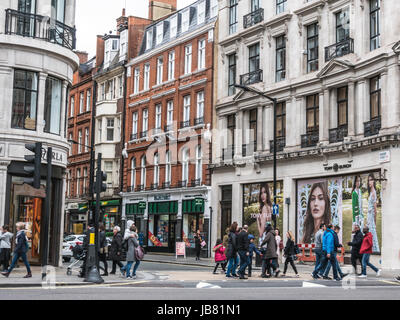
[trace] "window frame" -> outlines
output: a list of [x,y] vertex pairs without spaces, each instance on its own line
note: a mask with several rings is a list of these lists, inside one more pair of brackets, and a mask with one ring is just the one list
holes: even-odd
[[205,60],[206,54],[206,40],[204,39],[202,39],[198,41],[198,70],[200,70],[205,69],[206,59]]
[[286,8],[286,1],[288,0],[276,0],[276,13],[277,15],[281,13],[285,12]]
[[229,35],[233,34],[237,32],[238,18],[237,11],[238,1],[236,0],[230,0],[229,5]]
[[145,65],[144,63],[144,90],[149,90],[150,86],[150,63],[146,63]]
[[191,99],[191,95],[189,94],[190,95],[185,95],[183,98],[183,121],[185,122],[190,120],[190,115]]
[[157,68],[156,81],[156,85],[159,85],[163,83],[163,57],[158,57],[157,60]]
[[[337,112],[337,126],[338,128],[345,125],[348,125],[348,85],[337,88]],[[346,122],[342,124],[340,124],[340,112],[342,107],[341,107],[344,102],[345,104],[346,118]],[[344,99],[340,99],[340,95],[339,91],[345,89],[345,97]]]
[[[319,28],[318,21],[314,23],[307,26],[307,73],[313,72],[318,70],[319,68]],[[312,59],[310,51],[315,49],[316,54],[316,58]],[[317,45],[312,48],[310,48],[310,42],[312,42],[315,46],[315,41]],[[310,36],[310,28],[313,28],[314,34]],[[316,65],[315,67],[315,63],[316,61]]]
[[[63,93],[62,84],[62,80],[55,77],[49,76],[46,79],[45,99],[44,104],[44,115],[45,125],[43,131],[47,133],[58,135],[61,135],[61,125],[62,111],[63,103],[62,99]],[[50,104],[50,106],[47,105],[47,96],[48,84],[50,80],[57,81],[59,82],[60,86],[59,110],[58,125],[58,132],[52,132],[51,129],[51,121],[50,122],[49,128],[47,129],[45,128],[49,125],[48,124],[46,120],[47,116],[47,112],[51,112],[50,113],[50,121],[52,116],[53,107],[51,103]],[[54,101],[55,100],[51,99],[51,102]]]
[[[230,96],[236,93],[236,87],[234,86],[236,83],[236,74],[237,68],[236,57],[236,53],[235,53],[228,55],[228,96]],[[231,80],[233,80],[233,83],[231,83]],[[234,63],[231,62],[233,61]]]
[[[340,15],[345,13],[347,12],[348,21],[348,25],[350,26],[349,7],[345,8],[335,14],[335,21],[336,29],[335,27],[336,35],[336,44],[340,43],[349,39],[350,37],[350,28],[346,29],[342,23],[342,22],[340,19]],[[345,38],[340,40],[339,42],[339,38],[340,32],[341,28],[344,32]]]
[[[281,135],[278,134],[278,124],[276,127],[276,138],[285,138],[286,136],[286,101],[282,101],[277,103],[276,122],[281,124],[281,126],[283,134]],[[281,109],[278,108],[281,107]],[[281,112],[278,111],[281,110]]]
[[[376,49],[380,48],[380,12],[381,4],[380,0],[373,0],[369,0],[369,4],[370,10],[369,16],[370,36],[370,51],[376,50]],[[374,25],[377,33],[373,34],[374,29],[373,31],[372,25],[373,17],[374,16],[376,17]],[[378,7],[374,8],[373,9],[372,3],[374,2],[376,1]]]
[[192,70],[192,44],[189,44],[184,47],[185,53],[184,70],[184,74],[190,74]]
[[[249,66],[249,73],[255,72],[259,70],[260,70],[260,43],[258,42],[249,46],[248,47],[249,56],[248,60]],[[255,48],[254,52],[252,52],[253,50],[251,49]]]
[[[380,117],[381,115],[381,92],[382,88],[381,83],[381,76],[379,75],[376,76],[369,79],[369,86],[370,110],[370,119],[371,121]],[[373,117],[372,115],[372,111],[373,95],[374,97],[377,93],[378,97],[377,114],[377,116]],[[371,86],[373,80],[377,80],[378,85],[378,89],[374,90],[372,88],[372,84]]]
[[[276,46],[275,51],[275,82],[279,82],[285,80],[286,78],[286,35],[282,35],[275,38],[275,42]],[[281,64],[281,66],[278,66],[278,62],[280,56]]]
[[[106,141],[111,142],[109,141],[114,141],[114,135],[115,123],[114,118],[106,118],[107,121],[106,126]],[[109,139],[109,131],[110,133],[112,129],[112,139]],[[112,121],[112,126],[110,125],[111,123]]]
[[173,50],[168,53],[168,81],[173,80],[175,76],[175,51]]
[[[318,93],[306,96],[306,131],[307,133],[318,132],[319,128],[319,95]],[[309,110],[313,110],[313,125],[309,130],[308,123],[309,123],[308,118],[309,118],[308,113]],[[309,97],[314,99],[313,104],[312,106],[308,106],[308,101]]]

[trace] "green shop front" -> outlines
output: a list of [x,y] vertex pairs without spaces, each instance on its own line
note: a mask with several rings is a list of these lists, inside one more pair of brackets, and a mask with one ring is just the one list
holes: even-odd
[[[100,201],[100,222],[103,222],[106,230],[106,232],[112,232],[114,226],[121,226],[121,223],[120,204],[121,203],[120,199],[113,199],[109,200],[104,200]],[[96,202],[93,202],[93,209],[95,208]]]

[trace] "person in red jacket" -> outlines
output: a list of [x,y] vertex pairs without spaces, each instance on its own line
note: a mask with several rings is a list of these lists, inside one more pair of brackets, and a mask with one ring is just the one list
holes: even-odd
[[213,274],[217,274],[216,270],[220,264],[224,272],[226,271],[225,266],[226,268],[226,261],[227,259],[225,253],[225,248],[222,243],[222,241],[221,239],[217,239],[216,244],[213,249],[213,250],[215,253],[215,259],[216,265],[214,269]]
[[377,277],[379,277],[381,272],[381,270],[377,268],[369,262],[370,256],[372,252],[373,242],[373,238],[372,233],[369,232],[369,228],[364,226],[363,230],[364,236],[360,251],[360,254],[362,254],[362,274],[358,277],[361,278],[365,278],[367,277],[366,268],[368,266],[376,272]]

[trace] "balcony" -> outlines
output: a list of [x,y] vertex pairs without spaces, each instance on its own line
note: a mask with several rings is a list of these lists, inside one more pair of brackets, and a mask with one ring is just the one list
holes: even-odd
[[186,120],[188,121],[181,121],[180,124],[180,128],[185,128],[190,127],[190,120]]
[[141,132],[140,133],[140,138],[144,138],[147,137],[148,133],[148,131],[143,131]]
[[166,132],[173,131],[173,124],[168,124],[164,126],[164,131]]
[[231,146],[227,148],[223,148],[222,151],[222,158],[223,162],[225,160],[232,160],[234,155],[234,146]]
[[263,21],[264,19],[264,9],[262,8],[260,8],[244,16],[243,19],[243,23],[244,29],[248,28],[254,25]]
[[319,140],[319,132],[317,131],[312,131],[306,134],[302,135],[301,136],[301,148],[314,147],[316,146]]
[[329,143],[343,142],[345,137],[348,135],[348,128],[347,123],[346,125],[342,125],[337,128],[331,129],[329,131]]
[[183,181],[178,181],[177,188],[179,188],[186,187],[187,185],[187,180],[181,180]]
[[243,157],[248,156],[252,156],[253,154],[257,149],[257,143],[255,140],[253,143],[245,144],[242,145],[242,155]]
[[136,140],[138,137],[137,133],[131,133],[130,138],[130,140]]
[[348,38],[348,39],[327,47],[325,49],[325,62],[327,62],[335,58],[344,56],[346,55],[354,52],[354,41],[352,38]]
[[192,179],[191,182],[191,186],[193,187],[200,186],[201,184],[201,179]]
[[142,184],[143,185],[138,185],[138,187],[134,190],[138,192],[140,191],[144,191],[145,190],[145,186]]
[[197,125],[204,124],[204,117],[197,117],[199,118],[195,118],[194,121],[194,125]]
[[[280,152],[284,150],[286,144],[286,140],[285,137],[278,137],[277,139],[276,137],[277,152]],[[274,140],[270,140],[270,152],[273,153],[274,151]]]
[[153,131],[153,135],[157,135],[161,133],[162,131],[161,126],[157,128],[154,128]]
[[171,183],[169,182],[163,182],[162,185],[162,189],[170,188],[171,187]]
[[71,50],[74,50],[76,46],[76,31],[75,29],[49,17],[34,14],[26,13],[10,9],[6,9],[5,34],[16,35],[38,39],[57,44]]
[[364,123],[364,137],[368,137],[379,134],[378,133],[381,128],[381,116],[377,116],[379,117],[374,118],[369,121]]
[[128,186],[127,188],[127,192],[134,192],[135,190],[134,186]]
[[152,183],[150,187],[151,190],[157,190],[159,188],[159,184],[157,183]]
[[240,84],[243,85],[249,85],[263,81],[263,72],[260,68],[259,70],[254,71],[240,76]]

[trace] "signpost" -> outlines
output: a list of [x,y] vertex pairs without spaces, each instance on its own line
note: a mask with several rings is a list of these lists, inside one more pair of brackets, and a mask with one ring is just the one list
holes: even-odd
[[279,206],[278,204],[274,204],[273,207],[273,215],[275,216],[279,216]]
[[186,259],[186,249],[185,242],[176,242],[176,261],[178,258],[178,256],[184,256],[184,259]]

